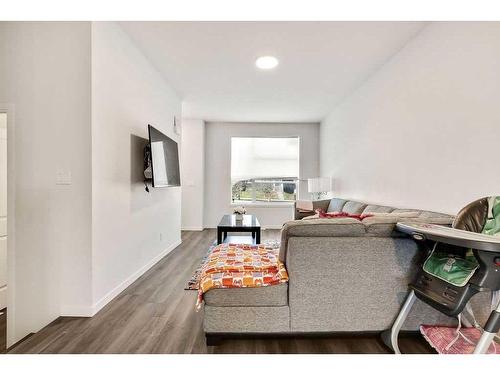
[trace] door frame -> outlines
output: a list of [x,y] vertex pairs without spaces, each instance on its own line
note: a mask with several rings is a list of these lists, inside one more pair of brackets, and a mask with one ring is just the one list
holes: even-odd
[[0,103],[0,112],[7,114],[7,348],[13,345],[17,340],[15,332],[15,241],[15,187],[16,178],[15,169],[16,162],[14,149],[15,147],[15,109],[13,104]]

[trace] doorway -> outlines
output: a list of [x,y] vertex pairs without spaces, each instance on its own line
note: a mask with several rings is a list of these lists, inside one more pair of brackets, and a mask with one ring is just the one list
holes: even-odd
[[0,112],[0,353],[2,353],[6,350],[7,334],[7,113]]

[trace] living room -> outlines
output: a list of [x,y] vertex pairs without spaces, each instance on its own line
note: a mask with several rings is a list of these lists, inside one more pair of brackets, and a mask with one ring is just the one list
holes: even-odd
[[500,118],[498,110],[500,22],[479,18],[393,17],[367,20],[309,18],[300,22],[292,16],[281,21],[233,16],[195,20],[184,15],[176,19],[78,17],[62,16],[61,20],[25,21],[18,17],[0,22],[0,127],[1,132],[0,273],[0,351],[10,358],[17,354],[458,354],[499,353],[500,227],[500,177],[495,171]]

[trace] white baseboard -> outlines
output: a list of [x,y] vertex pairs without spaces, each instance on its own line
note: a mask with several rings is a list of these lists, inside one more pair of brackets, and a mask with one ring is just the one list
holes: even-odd
[[189,227],[182,227],[181,230],[184,231],[202,231],[205,229],[202,227],[191,227],[187,226]]
[[114,288],[92,306],[64,306],[61,310],[61,316],[92,317],[106,305],[147,271],[159,261],[174,249],[181,244],[182,240],[180,238],[175,242],[134,273]]
[[0,310],[6,308],[7,306],[7,286],[4,286],[0,288]]
[[61,306],[60,315],[60,316],[81,317],[91,317],[95,314],[94,312],[94,308],[91,306]]

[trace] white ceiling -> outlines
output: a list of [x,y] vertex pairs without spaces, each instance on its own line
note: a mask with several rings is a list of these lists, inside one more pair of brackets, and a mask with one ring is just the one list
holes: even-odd
[[[423,22],[121,22],[120,24],[183,99],[183,116],[211,121],[274,122],[317,122],[326,116],[335,104],[355,89],[420,31],[427,24]],[[254,66],[255,59],[262,55],[275,55],[280,61],[279,67],[271,71],[260,71]]]

